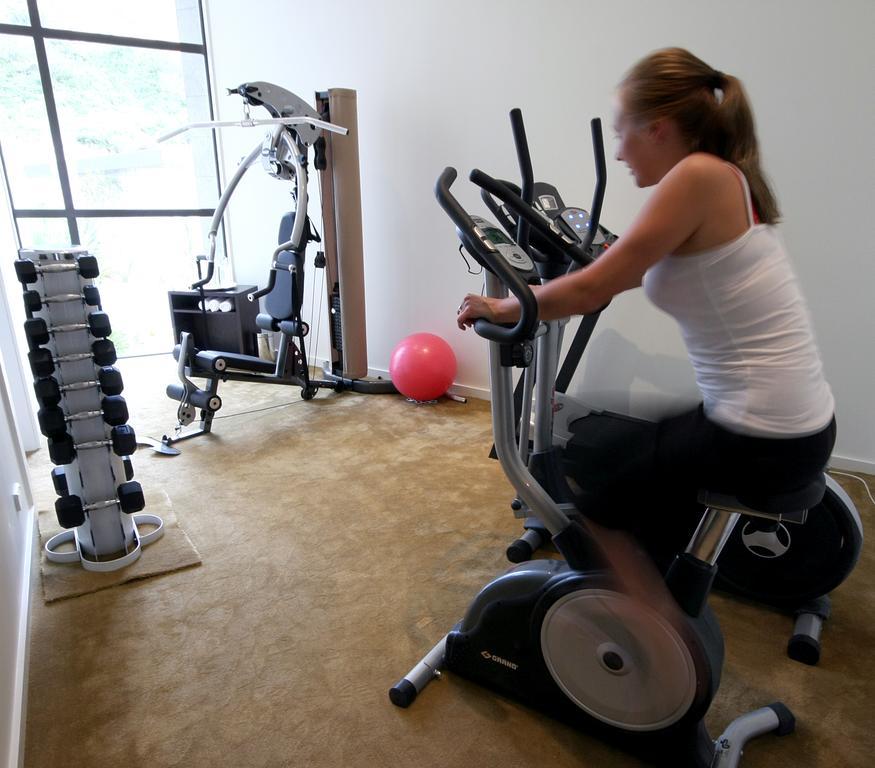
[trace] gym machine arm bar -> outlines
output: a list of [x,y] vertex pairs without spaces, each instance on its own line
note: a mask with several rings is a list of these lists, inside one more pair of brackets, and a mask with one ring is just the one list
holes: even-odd
[[190,290],[196,290],[209,283],[213,278],[217,232],[229,200],[237,185],[256,158],[260,156],[263,142],[259,142],[250,152],[238,166],[234,175],[223,192],[215,209],[208,235],[210,249],[207,259],[208,264],[205,277],[192,284]]
[[319,119],[308,117],[280,117],[280,118],[246,119],[235,121],[210,121],[190,123],[161,136],[156,140],[160,143],[168,140],[189,130],[201,128],[209,128],[213,129],[225,127],[253,127],[261,125],[282,125],[291,126],[304,124],[343,135],[348,134],[348,129]]

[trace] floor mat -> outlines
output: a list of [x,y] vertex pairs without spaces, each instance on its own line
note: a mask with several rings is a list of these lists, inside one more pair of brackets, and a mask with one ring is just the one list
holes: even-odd
[[[43,592],[46,603],[90,593],[132,581],[139,580],[201,564],[201,558],[188,536],[178,523],[169,498],[164,492],[146,493],[146,505],[144,512],[161,517],[164,523],[164,536],[144,547],[138,560],[130,565],[113,572],[95,572],[86,570],[78,563],[58,563],[47,560],[44,543],[61,530],[58,526],[54,510],[41,510],[38,515]],[[73,549],[73,544],[62,544],[58,550]],[[145,534],[152,527],[142,529]]]

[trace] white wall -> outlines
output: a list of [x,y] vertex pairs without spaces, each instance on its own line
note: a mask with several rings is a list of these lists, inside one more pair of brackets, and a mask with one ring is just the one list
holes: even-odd
[[18,247],[7,189],[4,183],[0,192],[0,243],[6,256],[0,259],[0,296],[4,299],[0,314],[0,358],[5,362],[7,383],[12,400],[16,404],[15,415],[16,425],[25,451],[34,451],[42,445],[34,411],[35,399],[31,385],[32,377],[23,352],[27,347],[23,327],[26,316],[23,304],[20,298],[22,288],[15,275],[14,266]]
[[5,367],[0,359],[0,453],[3,457],[0,467],[0,618],[0,743],[0,767],[15,768],[21,765],[24,746],[23,740],[26,692],[27,633],[30,599],[30,579],[31,551],[33,544],[34,512],[26,465],[21,449],[7,383]]
[[[480,290],[480,279],[466,274],[451,225],[435,203],[431,188],[443,166],[454,165],[462,177],[455,188],[463,203],[482,211],[475,191],[463,178],[477,165],[496,176],[517,177],[507,115],[512,106],[524,109],[537,178],[555,182],[568,202],[588,206],[593,178],[587,125],[590,116],[604,117],[610,147],[610,112],[613,86],[635,60],[658,46],[681,45],[745,82],[756,112],[765,165],[784,209],[784,232],[809,301],[829,377],[838,400],[839,435],[836,453],[847,466],[875,472],[875,410],[871,398],[875,373],[875,328],[869,307],[875,272],[872,242],[863,235],[873,204],[873,56],[871,43],[875,6],[870,0],[838,0],[829,4],[810,0],[738,0],[730,5],[716,0],[629,0],[613,3],[573,0],[421,0],[322,0],[317,3],[207,1],[215,90],[256,79],[272,81],[310,100],[315,90],[338,86],[358,90],[370,365],[385,371],[393,344],[410,332],[426,330],[448,338],[459,359],[458,383],[479,389],[488,386],[483,341],[454,329],[454,310],[464,292]],[[573,386],[592,403],[646,414],[676,408],[696,397],[691,374],[675,326],[637,294],[616,299],[594,338],[591,358]],[[279,216],[287,203],[274,180],[246,179],[233,205],[231,239],[238,281],[264,283]],[[603,223],[621,234],[645,198],[616,163],[611,163]],[[226,169],[230,169],[259,137],[237,128],[224,134]],[[237,98],[218,96],[219,116],[228,119],[241,114]]]
[[34,520],[33,504],[23,449],[34,450],[41,442],[33,412],[30,371],[24,369],[20,347],[24,314],[23,304],[19,298],[20,287],[15,277],[13,263],[17,252],[5,185],[0,197],[0,243],[4,243],[4,256],[0,262],[0,295],[3,299],[0,309],[0,458],[0,605],[0,751],[0,767],[16,768],[22,764],[24,744],[23,737],[25,710],[27,641]]

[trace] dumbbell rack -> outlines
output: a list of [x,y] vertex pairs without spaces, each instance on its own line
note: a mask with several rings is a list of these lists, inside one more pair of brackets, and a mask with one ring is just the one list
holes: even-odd
[[[17,275],[24,288],[25,326],[41,431],[48,439],[49,453],[53,463],[52,478],[58,497],[54,505],[59,523],[65,530],[49,539],[45,545],[46,558],[54,562],[79,562],[88,571],[115,571],[137,560],[144,546],[163,536],[163,520],[154,514],[138,514],[145,506],[142,488],[133,478],[131,455],[136,449],[136,436],[129,425],[121,375],[114,365],[116,358],[108,315],[102,311],[99,293],[91,281],[100,274],[96,259],[83,247],[60,250],[21,250],[15,266]],[[156,526],[148,534],[139,534],[137,524]],[[58,550],[64,543],[74,543],[75,550]]]

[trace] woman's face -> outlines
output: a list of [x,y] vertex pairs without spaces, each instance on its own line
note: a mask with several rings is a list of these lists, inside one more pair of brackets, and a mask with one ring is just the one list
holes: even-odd
[[657,183],[661,177],[658,146],[652,124],[642,123],[634,120],[626,114],[621,93],[615,98],[613,126],[617,142],[616,159],[626,164],[634,178],[638,187],[647,187]]

